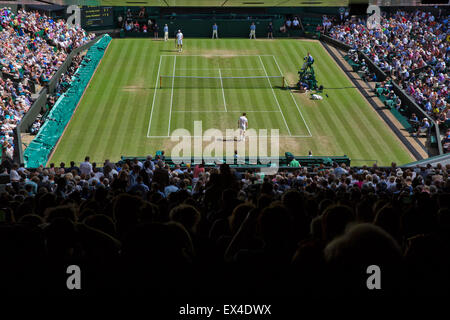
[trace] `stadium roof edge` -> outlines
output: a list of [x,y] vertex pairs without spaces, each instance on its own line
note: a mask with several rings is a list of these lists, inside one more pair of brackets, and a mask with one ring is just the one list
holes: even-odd
[[417,161],[406,164],[402,167],[414,167],[418,165],[423,166],[430,164],[434,166],[435,165],[439,163],[444,166],[448,164],[450,164],[450,152],[446,154],[440,155]]

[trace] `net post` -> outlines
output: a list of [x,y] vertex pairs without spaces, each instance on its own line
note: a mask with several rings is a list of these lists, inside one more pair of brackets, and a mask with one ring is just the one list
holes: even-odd
[[162,87],[162,79],[161,75],[159,80],[160,84],[160,90]]

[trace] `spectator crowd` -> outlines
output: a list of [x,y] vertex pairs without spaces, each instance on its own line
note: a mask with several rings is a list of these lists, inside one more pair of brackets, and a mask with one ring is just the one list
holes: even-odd
[[[12,159],[14,152],[14,142],[13,131],[34,102],[32,96],[37,86],[45,86],[63,63],[71,51],[93,39],[94,34],[88,34],[79,26],[70,27],[64,20],[55,20],[36,11],[26,11],[21,9],[15,14],[8,8],[1,8],[0,13],[0,67],[2,75],[0,82],[0,141],[2,148],[2,156]],[[63,86],[70,81],[69,76],[75,71],[71,70],[61,81],[59,85]],[[31,130],[35,133],[39,128],[40,121],[36,121]],[[60,88],[58,95],[64,90]]]
[[329,20],[323,22],[330,36],[349,45],[354,49],[360,50],[369,56],[375,64],[393,79],[397,83],[434,119],[440,123],[448,123],[450,116],[450,103],[449,86],[450,82],[448,66],[450,62],[450,47],[447,37],[450,23],[449,16],[440,11],[435,15],[430,12],[418,10],[412,12],[398,11],[391,14],[383,13],[380,22],[375,28],[369,29],[365,21],[355,17],[348,19],[341,23],[330,26]]
[[[133,294],[153,294],[161,296],[224,295],[287,295],[392,294],[401,296],[419,294],[445,294],[450,284],[450,196],[450,165],[399,167],[394,163],[389,167],[352,167],[335,163],[330,166],[302,167],[295,161],[290,168],[269,176],[254,170],[238,171],[225,164],[210,167],[200,164],[193,166],[169,166],[163,154],[143,160],[131,159],[114,163],[108,160],[99,166],[87,157],[83,163],[26,169],[23,165],[0,166],[0,261],[0,290],[9,294],[74,294],[67,290],[67,266],[78,265],[82,271],[82,293]],[[350,20],[341,25],[325,26],[334,37],[364,51],[422,104],[447,112],[447,84],[448,44],[443,40],[447,30],[447,19],[418,11],[414,13],[399,12],[390,17],[383,17],[381,30],[367,30],[362,21]],[[0,60],[2,72],[11,76],[0,79],[0,100],[1,140],[6,154],[13,152],[12,131],[32,104],[31,83],[44,86],[72,50],[92,38],[83,31],[35,12],[20,11],[16,16],[6,8],[0,12]],[[75,58],[67,73],[61,77],[55,95],[49,98],[52,104],[66,88],[82,60],[81,54]],[[367,291],[367,268],[377,264],[382,272],[382,291]],[[140,10],[138,18],[145,18],[145,11]]]
[[119,16],[118,19],[118,26],[123,30],[127,32],[141,33],[153,33],[154,39],[159,39],[159,32],[160,30],[158,25],[155,20],[150,18],[147,13],[145,7],[141,7],[138,11],[133,11],[129,8],[126,10],[125,17]]
[[17,165],[0,176],[11,181],[0,195],[0,237],[1,275],[0,285],[14,293],[66,293],[66,266],[76,264],[82,268],[84,293],[103,293],[173,295],[286,295],[291,293],[296,295],[377,294],[366,288],[367,266],[375,264],[382,269],[382,294],[437,294],[445,292],[449,284],[450,212],[450,166],[402,168],[393,163],[390,168],[368,167],[356,168],[335,163],[330,167],[304,168],[300,166],[267,177],[252,169],[239,173],[225,164],[215,167],[207,167],[201,164],[190,167],[169,166],[162,155],[140,161],[136,159],[113,163],[106,159],[101,168],[87,157],[78,167],[74,162],[30,170]]

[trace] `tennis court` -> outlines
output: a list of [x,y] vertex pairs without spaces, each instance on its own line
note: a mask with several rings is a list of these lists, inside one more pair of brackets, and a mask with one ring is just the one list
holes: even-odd
[[[216,40],[186,38],[183,53],[176,53],[173,41],[154,41],[147,39],[114,39],[110,44],[79,105],[52,156],[50,162],[82,161],[87,154],[94,161],[119,160],[121,156],[144,156],[164,149],[169,156],[177,142],[168,137],[177,129],[185,129],[195,137],[194,124],[201,120],[203,136],[208,129],[217,129],[226,135],[226,129],[238,130],[237,122],[240,115],[246,111],[250,129],[261,130],[279,129],[279,154],[289,151],[297,155],[307,155],[310,149],[314,155],[346,155],[352,158],[352,164],[370,164],[376,160],[380,164],[389,164],[392,160],[399,164],[411,162],[412,157],[406,148],[367,102],[318,41],[226,39]],[[303,94],[283,88],[286,84],[293,85],[298,79],[298,72],[308,51],[316,60],[314,66],[319,84],[325,86],[324,101],[311,100],[309,94]]]
[[[183,128],[193,132],[193,121],[198,121],[202,121],[203,128],[224,130],[236,128],[236,119],[245,111],[252,120],[251,128],[279,129],[280,136],[305,137],[311,137],[310,131],[299,106],[290,90],[281,71],[278,67],[276,59],[273,55],[216,55],[212,56],[192,55],[161,55],[160,60],[159,73],[156,81],[147,137],[154,138],[169,137],[174,129]],[[159,114],[169,112],[167,123],[154,123],[153,114],[157,118]],[[186,121],[187,117],[191,117],[192,121]],[[206,114],[216,114],[211,117]]]

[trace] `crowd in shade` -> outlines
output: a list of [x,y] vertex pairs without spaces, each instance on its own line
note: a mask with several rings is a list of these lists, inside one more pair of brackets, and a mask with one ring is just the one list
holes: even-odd
[[121,16],[118,17],[118,26],[123,30],[130,32],[139,32],[148,33],[153,32],[155,38],[157,38],[160,30],[159,27],[154,19],[149,18],[147,13],[145,7],[142,7],[138,10],[131,11],[131,8],[126,9],[125,18]]
[[[0,67],[3,77],[0,81],[0,141],[4,156],[12,159],[14,151],[13,131],[33,103],[32,95],[37,86],[44,86],[53,76],[73,49],[91,40],[95,35],[88,34],[78,26],[71,27],[63,20],[55,20],[37,12],[19,10],[16,15],[8,8],[1,8],[0,13]],[[69,73],[62,81],[68,82]],[[33,130],[39,129],[37,123]]]
[[[335,163],[330,167],[318,166],[313,168],[299,167],[266,176],[255,170],[239,172],[224,164],[212,167],[200,164],[187,167],[169,166],[161,154],[154,159],[149,155],[143,162],[136,159],[113,163],[107,160],[99,167],[87,157],[81,164],[70,163],[31,170],[15,165],[0,176],[11,181],[0,195],[0,229],[1,287],[11,293],[71,293],[66,288],[66,266],[75,264],[81,267],[83,276],[81,293],[152,294],[161,296],[224,295],[305,295],[309,296],[346,294],[438,294],[446,291],[450,283],[448,251],[450,247],[450,166],[402,168],[393,163],[390,167],[352,167]],[[382,269],[382,291],[367,291],[367,267],[375,264]]]
[[430,12],[418,10],[412,12],[398,11],[391,14],[383,13],[379,24],[372,29],[368,28],[366,21],[354,17],[342,23],[328,27],[329,35],[365,53],[377,65],[404,89],[430,116],[439,121],[444,122],[450,118],[449,97],[449,83],[450,43],[446,40],[450,23],[449,16],[440,11],[435,16]]

